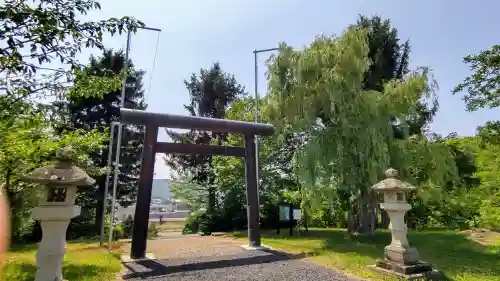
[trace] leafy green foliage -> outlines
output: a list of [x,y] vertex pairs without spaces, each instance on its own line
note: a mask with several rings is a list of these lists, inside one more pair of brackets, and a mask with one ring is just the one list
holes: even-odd
[[183,230],[183,234],[195,234],[199,232],[200,225],[203,218],[206,213],[205,211],[196,211],[192,213],[191,213],[187,219]]
[[14,119],[10,119],[6,122],[0,122],[0,129],[4,132],[0,138],[0,177],[13,210],[12,217],[13,240],[19,240],[27,227],[32,223],[29,219],[29,211],[37,202],[41,190],[21,181],[20,178],[33,169],[48,164],[52,159],[58,149],[66,145],[72,145],[77,152],[77,164],[86,170],[90,175],[94,176],[104,173],[103,169],[95,164],[89,157],[90,152],[101,148],[101,143],[105,140],[105,135],[95,130],[88,131],[80,130],[59,134],[52,128],[52,124],[45,119],[43,113],[35,113],[36,109],[26,104],[24,114],[20,114]]
[[[83,22],[77,19],[78,14],[84,15],[93,10],[101,8],[100,2],[94,0],[74,1],[54,0],[20,1],[7,0],[0,10],[0,16],[3,20],[0,29],[1,39],[5,41],[8,45],[0,49],[1,60],[0,65],[2,69],[14,69],[25,74],[36,71],[37,67],[26,59],[36,60],[40,64],[49,63],[55,58],[64,64],[68,64],[75,68],[80,66],[75,59],[75,54],[88,47],[104,48],[102,41],[104,33],[122,33],[129,30],[135,31],[138,26],[144,26],[141,22],[129,17],[115,18],[98,21],[89,21]],[[30,50],[25,53],[26,47]]]
[[207,200],[208,196],[207,189],[192,182],[192,177],[185,174],[178,177],[170,186],[172,197],[181,201],[184,205],[185,203],[190,210],[197,210],[201,208],[206,208]]
[[[125,17],[120,19],[114,18],[98,21],[82,21],[77,18],[101,7],[99,2],[94,0],[74,1],[54,0],[18,1],[8,0],[0,8],[0,39],[6,43],[0,50],[0,73],[7,76],[6,80],[2,80],[2,84],[7,86],[6,94],[16,101],[39,95],[53,95],[57,93],[69,91],[71,95],[78,93],[87,96],[96,96],[104,94],[119,83],[120,79],[109,77],[90,77],[85,69],[74,57],[85,48],[104,48],[102,41],[104,33],[122,33],[128,31],[135,31],[142,23],[133,18]],[[61,64],[69,66],[71,70],[47,68],[43,66],[52,62],[57,59]],[[85,82],[83,87],[72,87],[72,82],[75,78]],[[1,107],[10,108],[10,104],[1,104]]]
[[[426,180],[428,187],[441,186],[457,172],[448,150],[426,140],[418,138],[395,140],[390,121],[396,119],[403,127],[408,116],[415,114],[419,103],[432,95],[433,90],[427,70],[411,72],[402,79],[388,81],[381,92],[364,90],[364,77],[371,64],[368,57],[367,30],[351,27],[339,37],[320,36],[309,46],[300,51],[295,51],[284,43],[280,47],[280,52],[271,58],[269,65],[269,86],[270,90],[265,111],[270,120],[281,130],[288,127],[297,132],[306,132],[310,137],[307,142],[295,155],[295,163],[302,187],[303,196],[311,200],[313,205],[320,206],[324,198],[330,199],[336,195],[336,190],[348,191],[352,201],[367,195],[367,189],[379,180],[384,170],[391,166],[401,169],[402,177],[413,178],[418,172],[415,168],[423,165],[430,174]],[[415,156],[425,152],[424,158]],[[367,206],[365,201],[359,208]]]
[[[190,104],[185,106],[191,116],[218,118],[224,118],[226,113],[226,108],[237,98],[244,95],[244,88],[236,82],[234,76],[224,73],[219,64],[216,63],[208,70],[201,69],[199,76],[193,74],[189,81],[184,81],[190,96]],[[214,183],[215,177],[212,167],[212,156],[202,155],[168,155],[165,159],[166,163],[182,176],[187,176],[191,178],[197,186],[205,189],[207,197],[207,212],[211,214],[216,213],[217,189]],[[208,132],[192,130],[186,133],[178,133],[173,131],[167,130],[167,132],[174,142],[181,143],[206,144],[221,144],[227,136],[227,134],[216,132]]]
[[[97,21],[83,21],[78,17],[96,9],[100,9],[100,4],[93,0],[74,1],[52,0],[26,1],[8,1],[0,7],[0,38],[5,44],[0,49],[0,73],[3,77],[0,82],[5,91],[0,96],[0,129],[4,132],[0,137],[0,180],[9,198],[13,211],[12,215],[14,240],[21,240],[25,235],[36,237],[36,234],[29,234],[32,223],[29,219],[29,211],[37,202],[40,190],[20,181],[20,176],[37,167],[44,165],[51,161],[56,150],[62,146],[70,144],[76,149],[78,156],[78,165],[85,169],[91,176],[98,177],[105,172],[103,166],[91,156],[96,151],[100,151],[109,131],[105,128],[67,127],[67,112],[54,112],[54,106],[39,103],[40,99],[49,96],[59,102],[80,97],[102,97],[105,93],[119,89],[123,73],[118,72],[111,75],[97,75],[81,65],[76,59],[76,55],[85,48],[103,48],[102,37],[104,33],[120,33],[126,31],[134,31],[143,24],[130,17]],[[76,220],[84,224],[95,214],[87,210]],[[61,69],[46,68],[46,64],[52,63],[55,58],[63,65]],[[89,201],[90,198],[79,194],[77,199],[79,203]],[[77,231],[84,229],[76,227]]]
[[124,235],[124,238],[128,238],[132,237],[133,228],[134,222],[133,217],[129,215],[122,223],[122,227]]
[[[397,29],[391,26],[390,20],[383,20],[378,16],[374,16],[370,18],[362,15],[355,26],[370,30],[367,35],[368,55],[371,61],[369,68],[365,74],[363,90],[383,91],[384,84],[394,79],[401,80],[410,72],[408,68],[409,61],[410,47],[409,41],[406,41],[401,45]],[[437,111],[438,107],[437,96],[433,94],[429,100],[423,100],[418,102],[414,112],[410,115],[406,117],[405,126],[401,126],[396,117],[392,121],[395,139],[402,139],[410,135],[421,134],[426,131],[428,125]]]
[[494,45],[488,50],[481,51],[479,54],[473,55],[469,55],[464,58],[464,63],[468,64],[472,73],[471,75],[465,78],[463,82],[456,86],[453,91],[454,95],[465,90],[467,93],[463,98],[469,111],[474,111],[480,108],[488,107],[492,108],[500,106],[500,45]]
[[[119,107],[121,99],[121,83],[114,88],[102,88],[110,91],[101,96],[69,95],[65,100],[54,103],[58,117],[67,121],[60,125],[68,130],[75,129],[93,129],[103,132],[109,132],[111,128],[111,123],[119,121]],[[117,201],[120,205],[125,207],[133,203],[135,199],[140,169],[140,159],[142,150],[144,130],[143,126],[122,125],[122,143],[120,153],[120,162]],[[91,56],[87,68],[92,77],[118,77],[123,71],[125,56],[122,51],[105,50],[101,56]],[[127,86],[125,92],[125,108],[144,110],[146,107],[142,85],[142,79],[144,72],[136,69],[131,61],[128,61],[129,71],[127,77]],[[86,197],[90,199],[82,205],[83,208],[96,210],[95,225],[96,232],[100,229],[103,200],[108,199],[108,194],[104,194],[106,179],[105,175],[100,175],[96,180],[95,187],[86,190]],[[90,155],[94,162],[103,167],[107,166],[108,152],[108,138],[101,144],[107,149],[97,150]],[[89,81],[76,79],[76,87],[86,88]],[[114,140],[117,140],[117,130],[115,127]],[[115,159],[116,150],[112,154],[112,159]]]

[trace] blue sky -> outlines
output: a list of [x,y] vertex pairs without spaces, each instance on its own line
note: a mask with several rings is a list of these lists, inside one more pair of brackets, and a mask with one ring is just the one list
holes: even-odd
[[[239,83],[245,86],[249,94],[254,92],[253,50],[276,47],[279,41],[283,41],[298,48],[310,43],[317,34],[339,34],[348,25],[356,22],[358,14],[371,15],[377,14],[389,19],[399,31],[400,38],[409,39],[412,46],[411,67],[427,66],[432,69],[440,87],[439,94],[440,109],[431,127],[432,131],[446,135],[451,132],[456,132],[460,135],[473,135],[477,126],[488,120],[500,119],[500,110],[484,110],[472,113],[466,112],[461,96],[451,96],[451,89],[469,73],[469,68],[461,62],[464,56],[490,47],[498,42],[499,21],[495,19],[500,9],[500,1],[486,0],[478,4],[465,0],[421,1],[407,1],[387,0],[383,1],[351,0],[347,1],[307,0],[186,0],[182,1],[154,0],[135,1],[129,0],[102,0],[102,11],[88,15],[91,20],[128,15],[140,19],[148,26],[161,29],[155,69],[151,72],[157,37],[157,33],[149,31],[140,31],[132,37],[131,57],[137,67],[148,71],[144,83],[147,90],[151,78],[151,86],[147,94],[148,111],[186,114],[182,105],[188,101],[188,94],[182,81],[194,73],[218,60],[225,71],[234,74]],[[263,53],[259,60],[259,93],[265,93],[266,87],[264,74],[267,55]],[[126,36],[106,38],[105,44],[113,49],[125,48]],[[155,168],[157,178],[167,178],[170,173],[159,156]],[[162,130],[158,139],[164,141],[168,139]]]

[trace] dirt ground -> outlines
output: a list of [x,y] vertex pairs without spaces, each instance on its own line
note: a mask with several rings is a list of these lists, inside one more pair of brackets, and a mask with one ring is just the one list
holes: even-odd
[[483,245],[494,244],[500,243],[500,233],[488,229],[478,228],[475,228],[467,230],[461,232],[468,235],[469,235],[469,239],[473,240]]

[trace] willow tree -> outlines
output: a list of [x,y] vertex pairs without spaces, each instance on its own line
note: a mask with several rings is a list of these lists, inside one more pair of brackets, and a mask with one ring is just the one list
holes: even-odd
[[[380,180],[385,169],[391,166],[398,168],[405,179],[415,182],[417,177],[424,177],[428,188],[443,186],[455,172],[451,154],[444,145],[430,142],[424,138],[405,138],[398,140],[394,139],[392,126],[395,120],[403,125],[407,117],[415,114],[420,102],[431,97],[433,93],[432,82],[426,70],[414,71],[399,79],[386,82],[381,91],[364,90],[363,82],[370,65],[367,30],[350,26],[341,36],[320,36],[302,50],[298,51],[282,42],[279,52],[271,58],[268,65],[269,93],[265,113],[278,128],[285,128],[307,133],[310,139],[294,155],[295,168],[300,178],[303,197],[313,209],[327,199],[333,200],[339,190],[347,191],[349,204],[349,231],[364,234],[373,234],[376,220],[376,203],[368,187]],[[432,172],[424,175],[420,171]]]

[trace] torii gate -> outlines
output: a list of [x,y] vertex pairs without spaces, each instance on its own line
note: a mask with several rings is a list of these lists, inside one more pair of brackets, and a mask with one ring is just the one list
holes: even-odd
[[[257,182],[256,151],[255,135],[269,136],[274,133],[273,125],[229,120],[156,113],[120,108],[120,120],[121,124],[145,125],[145,133],[144,144],[141,161],[140,177],[134,219],[134,223],[130,259],[141,259],[146,257],[146,251],[149,215],[154,171],[155,153],[164,153],[193,154],[217,155],[241,157],[245,159],[246,194],[247,202],[248,237],[250,247],[260,247],[261,243],[259,219],[259,198]],[[162,142],[157,141],[159,127],[183,129],[191,129],[229,133],[238,133],[244,135],[244,147],[234,147],[194,144],[185,144]]]

